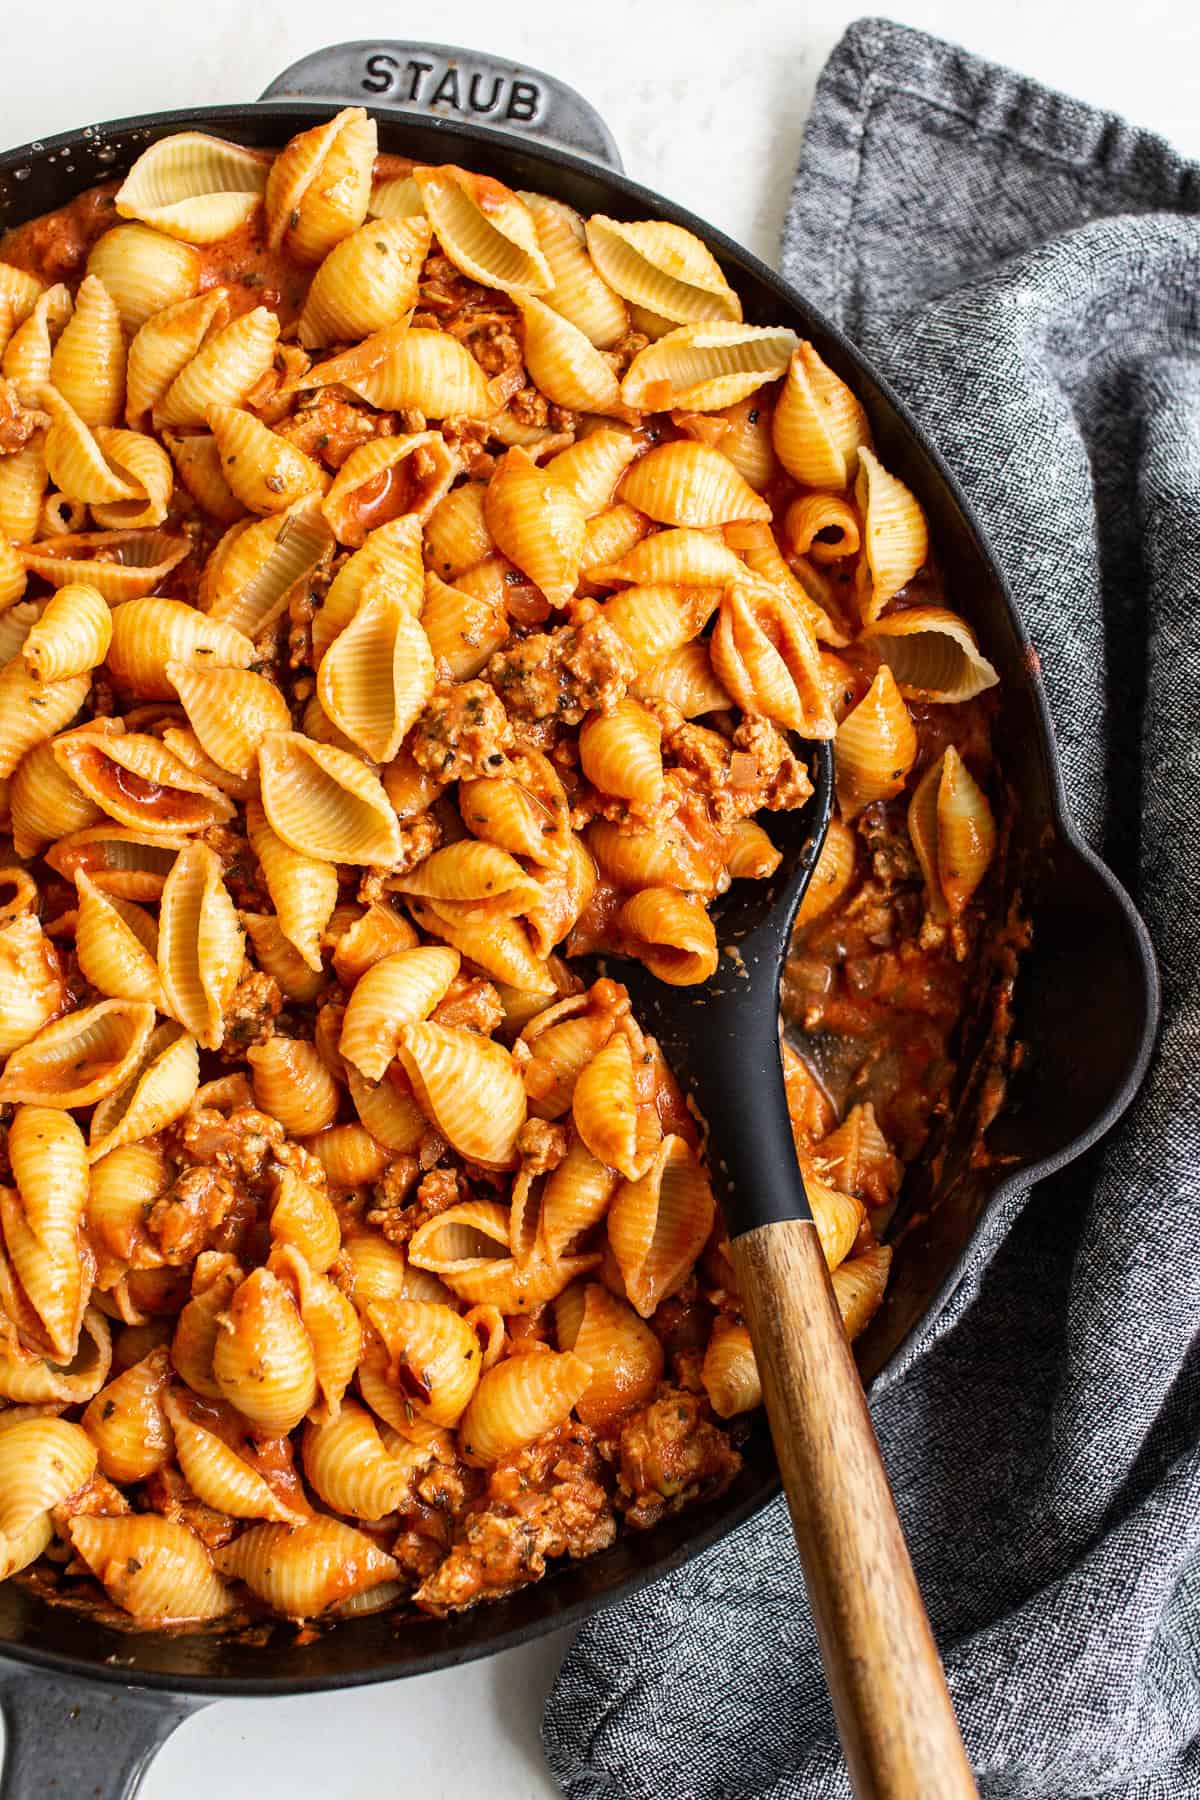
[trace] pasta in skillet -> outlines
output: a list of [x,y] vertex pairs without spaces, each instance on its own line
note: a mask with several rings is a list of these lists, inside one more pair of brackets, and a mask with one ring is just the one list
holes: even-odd
[[[942,594],[919,501],[875,453],[864,408],[809,342],[753,322],[706,246],[674,224],[593,217],[473,171],[379,158],[371,118],[352,106],[270,155],[189,131],[151,144],[125,178],[0,241],[0,1008],[0,1574],[55,1584],[145,1628],[272,1612],[300,1620],[405,1605],[443,1614],[507,1592],[727,1486],[761,1391],[693,1116],[619,983],[575,966],[596,951],[636,957],[670,984],[703,983],[722,960],[713,901],[778,866],[769,817],[810,798],[805,739],[836,743],[839,809],[802,914],[787,987],[799,1020],[864,1047],[862,1081],[836,1098],[788,1048],[788,1096],[821,1242],[852,1337],[881,1304],[891,1254],[878,1238],[941,1094],[996,847],[986,694],[998,677]],[[926,1073],[901,1081],[892,1044]]]

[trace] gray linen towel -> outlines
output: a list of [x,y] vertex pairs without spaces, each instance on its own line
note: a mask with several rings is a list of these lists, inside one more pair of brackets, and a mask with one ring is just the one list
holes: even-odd
[[[1166,1006],[1163,1038],[1142,1100],[1098,1152],[989,1217],[954,1303],[874,1404],[875,1420],[973,1764],[985,1797],[1200,1798],[1200,1136],[1196,1100],[1200,1013],[1200,174],[1157,139],[936,41],[883,21],[850,28],[820,81],[784,238],[783,268],[888,374],[960,476],[1005,567],[1045,671],[1076,819],[1134,892],[1160,951]],[[546,1706],[543,1737],[553,1771],[571,1800],[834,1796],[848,1792],[785,1514],[779,1505],[684,1570],[585,1625]]]

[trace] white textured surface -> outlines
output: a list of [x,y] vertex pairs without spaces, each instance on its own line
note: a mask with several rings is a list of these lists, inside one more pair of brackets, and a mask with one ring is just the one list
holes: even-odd
[[[858,9],[825,0],[609,0],[597,7],[570,0],[451,0],[435,13],[364,0],[165,1],[151,9],[143,0],[58,0],[52,11],[26,0],[8,0],[3,9],[4,108],[0,134],[9,145],[123,114],[252,98],[286,65],[330,41],[404,32],[490,50],[558,74],[594,101],[616,135],[631,175],[689,206],[767,258],[772,258],[814,82],[829,50]],[[537,1734],[541,1704],[568,1639],[561,1633],[530,1648],[418,1681],[287,1701],[228,1703],[210,1707],[182,1727],[151,1768],[142,1800],[261,1800],[264,1795],[447,1799],[485,1791],[490,1800],[540,1800],[557,1792],[542,1763]],[[1200,156],[1196,71],[1200,64],[1200,9],[1188,0],[1142,0],[1135,13],[1121,0],[1004,0],[907,0],[896,15],[1160,131],[1192,156]]]

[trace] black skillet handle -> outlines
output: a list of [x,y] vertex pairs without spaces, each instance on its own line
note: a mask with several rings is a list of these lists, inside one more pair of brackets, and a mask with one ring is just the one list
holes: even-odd
[[207,1702],[192,1697],[78,1681],[48,1669],[0,1661],[0,1704],[5,1726],[4,1760],[0,1780],[0,1800],[133,1800],[154,1755],[179,1724]]
[[380,38],[335,45],[314,52],[290,66],[264,90],[263,100],[316,99],[400,110],[417,115],[491,126],[570,149],[620,172],[624,166],[611,133],[593,106],[571,87],[544,72],[491,55],[443,45]]

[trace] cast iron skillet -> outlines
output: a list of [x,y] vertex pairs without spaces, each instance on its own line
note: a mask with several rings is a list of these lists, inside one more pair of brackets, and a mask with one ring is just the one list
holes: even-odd
[[[986,1208],[1075,1159],[1115,1122],[1136,1094],[1151,1055],[1159,1004],[1154,954],[1143,923],[1120,885],[1081,840],[1069,818],[1037,660],[995,563],[953,478],[900,403],[845,338],[774,272],[705,223],[624,178],[612,136],[582,97],[542,73],[462,51],[379,40],[321,50],[286,71],[258,104],[165,113],[86,128],[0,156],[0,230],[59,206],[86,187],[124,172],[149,142],[194,127],[256,146],[274,147],[329,115],[333,101],[377,108],[381,149],[432,162],[456,161],[556,196],[583,212],[670,219],[703,237],[726,270],[752,322],[800,329],[865,402],[884,463],[914,487],[927,511],[954,605],[968,614],[1003,681],[999,744],[1017,808],[1008,890],[1020,885],[1035,931],[1017,986],[1017,1030],[1029,1054],[987,1139],[991,1161],[972,1159],[964,1106],[949,1128],[936,1181],[929,1166],[912,1172],[909,1225],[898,1244],[889,1296],[861,1345],[860,1363],[869,1383],[900,1357],[913,1333],[936,1316],[956,1286],[975,1226]],[[760,1509],[779,1489],[766,1427],[759,1424],[747,1445],[744,1472],[726,1495],[646,1534],[626,1534],[605,1554],[563,1569],[508,1600],[444,1621],[370,1617],[343,1624],[302,1648],[285,1624],[254,1645],[207,1634],[124,1633],[38,1599],[10,1581],[0,1589],[0,1697],[9,1737],[0,1800],[28,1800],[50,1789],[122,1800],[132,1795],[155,1748],[205,1698],[292,1693],[394,1679],[468,1661],[572,1622],[684,1562]],[[710,1122],[716,1139],[739,1128],[736,1096]]]

